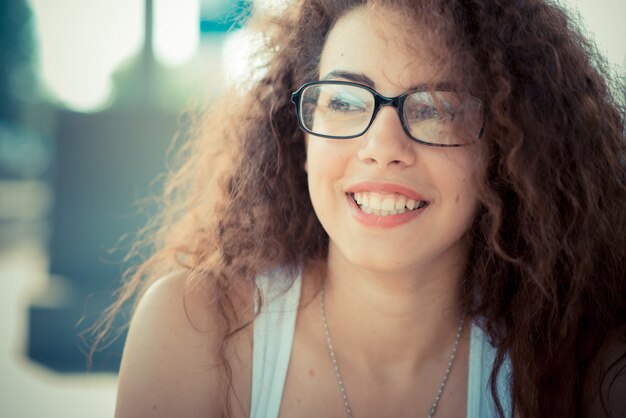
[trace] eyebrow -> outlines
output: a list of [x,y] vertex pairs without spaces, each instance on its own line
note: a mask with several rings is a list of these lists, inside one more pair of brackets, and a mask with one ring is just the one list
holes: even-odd
[[356,73],[347,71],[339,70],[333,70],[320,79],[323,80],[327,80],[339,78],[344,79],[355,82],[361,83],[373,88],[375,87],[375,83],[371,78],[366,75],[362,73]]
[[[323,80],[328,80],[340,78],[366,85],[372,88],[375,88],[375,82],[369,77],[363,73],[358,73],[342,70],[332,70],[320,79]],[[435,84],[433,90],[451,90],[453,87],[453,83],[446,81],[442,81]],[[418,91],[424,91],[429,90],[430,84],[422,83],[410,87],[407,91],[417,90]]]

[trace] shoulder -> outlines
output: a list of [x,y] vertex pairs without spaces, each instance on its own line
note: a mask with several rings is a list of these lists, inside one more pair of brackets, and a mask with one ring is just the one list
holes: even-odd
[[217,312],[213,312],[206,298],[198,292],[186,292],[186,273],[181,272],[161,278],[149,287],[142,297],[134,313],[130,326],[120,368],[116,417],[169,417],[173,416],[200,417],[220,416],[222,404],[221,372],[217,356],[222,336],[216,326],[211,327],[210,323],[217,324]]

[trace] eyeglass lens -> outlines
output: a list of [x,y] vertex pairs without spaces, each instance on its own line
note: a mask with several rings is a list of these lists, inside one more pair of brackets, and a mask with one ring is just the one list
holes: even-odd
[[[462,144],[471,142],[477,139],[482,125],[482,115],[481,102],[472,96],[443,91],[418,91],[408,95],[404,101],[402,118],[405,127],[413,138],[426,142],[441,145]],[[347,84],[327,84],[322,83],[309,86],[303,90],[301,98],[300,115],[303,127],[314,134],[340,138],[359,136],[365,132],[370,124],[375,108],[375,98],[372,92],[360,86]]]

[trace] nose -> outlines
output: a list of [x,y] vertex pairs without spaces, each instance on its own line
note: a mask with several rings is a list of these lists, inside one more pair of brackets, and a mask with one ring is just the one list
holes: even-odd
[[385,106],[381,108],[371,126],[361,139],[362,145],[358,153],[359,159],[368,164],[374,164],[384,168],[391,166],[396,166],[400,168],[411,165],[415,162],[416,157],[414,144],[407,136],[402,127],[399,116],[396,109],[392,106]]

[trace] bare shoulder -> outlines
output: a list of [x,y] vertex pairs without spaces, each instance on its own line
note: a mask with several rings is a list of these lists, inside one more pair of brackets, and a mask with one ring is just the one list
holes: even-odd
[[185,292],[186,273],[182,272],[164,277],[151,285],[142,297],[132,318],[120,369],[116,413],[116,417],[206,417],[221,416],[222,391],[220,373],[216,356],[220,339],[217,326],[211,327],[211,323],[216,323],[216,313],[212,312],[205,296],[197,292]]

